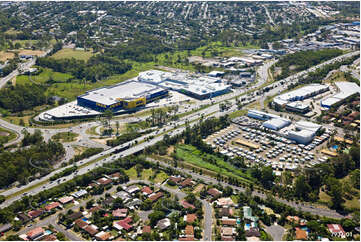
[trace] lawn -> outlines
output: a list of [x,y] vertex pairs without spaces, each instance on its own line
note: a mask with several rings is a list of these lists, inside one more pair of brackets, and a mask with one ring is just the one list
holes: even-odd
[[150,180],[150,178],[153,174],[153,172],[152,168],[148,168],[150,169],[143,169],[142,173],[141,174],[141,179],[144,180]]
[[135,167],[133,167],[127,170],[125,170],[126,175],[128,176],[130,180],[133,180],[138,178],[137,175],[137,173]]
[[[56,72],[51,69],[47,68],[42,68],[41,67],[42,71],[40,74],[36,75],[31,75],[31,79],[36,83],[41,84],[45,83],[50,79],[52,78],[56,83],[65,83],[73,77],[71,74]],[[16,79],[16,84],[19,84],[32,83],[28,75],[18,75]]]
[[162,171],[158,173],[154,179],[154,183],[160,183],[160,184],[164,182],[168,177],[168,175],[164,172]]
[[51,56],[52,57],[55,59],[76,58],[74,59],[88,61],[88,59],[94,55],[96,54],[91,51],[92,50],[87,51],[83,50],[78,50],[67,48],[63,48]]
[[[222,159],[214,155],[209,154],[205,154],[200,151],[195,147],[190,145],[176,145],[176,153],[177,157],[184,160],[185,162],[193,164],[199,167],[207,169],[218,173],[224,176],[232,177],[240,179],[244,181],[250,182],[252,179],[250,175],[241,171],[241,170],[237,169],[230,164],[226,162]],[[213,161],[212,163],[205,160]]]
[[243,110],[239,110],[232,112],[229,116],[229,118],[232,119],[240,116],[244,116],[246,113],[247,115],[248,109],[241,109]]
[[79,136],[79,134],[71,132],[61,132],[59,133],[58,133],[52,136],[52,139],[59,142],[59,141],[62,142],[71,142],[75,141],[78,136]]

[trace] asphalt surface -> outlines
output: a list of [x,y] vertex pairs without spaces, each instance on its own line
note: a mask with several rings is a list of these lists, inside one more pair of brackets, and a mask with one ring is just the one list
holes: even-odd
[[[52,224],[56,230],[63,233],[67,238],[73,241],[79,241],[84,240],[76,234],[70,230],[64,228],[64,226],[57,223],[59,214],[66,214],[68,210],[72,209],[73,211],[77,211],[81,206],[85,207],[87,202],[92,199],[96,200],[100,198],[105,196],[104,194],[100,195],[93,196],[85,200],[80,201],[78,205],[73,206],[67,209],[64,209],[44,219],[29,227],[28,226],[21,230],[17,233],[18,235],[23,234],[28,232],[36,227],[46,227]],[[187,194],[178,189],[172,189],[161,184],[155,184],[147,180],[132,180],[126,183],[114,186],[109,190],[108,189],[107,193],[111,193],[115,191],[117,186],[128,186],[134,184],[143,183],[149,185],[153,185],[156,187],[160,188],[173,194],[178,197],[179,200],[183,200],[186,195]],[[203,237],[209,238],[205,240],[211,240],[212,213],[212,208],[206,200],[200,200],[205,207],[205,216],[204,214],[205,224],[204,231],[211,231],[207,234]]]
[[[219,112],[219,105],[217,104],[196,112],[185,117],[176,122],[171,122],[162,129],[159,133],[156,131],[147,135],[137,138],[138,144],[120,153],[94,163],[88,165],[78,170],[76,174],[74,173],[66,177],[61,178],[60,183],[64,182],[73,178],[74,176],[86,173],[95,168],[120,157],[130,155],[142,150],[147,147],[163,139],[164,134],[167,133],[172,136],[173,135],[181,132],[184,130],[184,126],[174,129],[175,127],[186,124],[184,122],[193,122],[199,119],[201,115],[218,117],[236,110],[235,104],[235,100],[230,100],[233,107],[225,112]],[[211,100],[205,100],[197,104],[189,105],[190,110],[200,108],[200,105],[211,104],[220,102],[224,100],[228,100],[244,93],[251,89],[247,88],[248,89],[238,89],[231,93],[214,98]],[[51,176],[66,168],[61,168],[44,177],[24,186],[20,188],[12,188],[1,193],[1,195],[7,196],[39,182],[47,180]],[[339,217],[343,216],[331,210],[326,210],[314,209],[303,205],[296,205],[306,211],[323,216]],[[78,162],[77,165],[81,165],[111,153],[119,147],[114,147],[96,155]],[[48,189],[57,185],[57,182],[45,184],[43,187],[38,186],[27,192],[33,196],[44,189]],[[257,71],[263,73],[259,75],[260,79],[252,88],[252,90],[262,85],[268,78],[267,68],[263,68],[263,71]],[[91,142],[85,132],[86,129],[80,126],[86,126],[85,123],[72,128],[73,132],[80,133],[82,139]],[[313,67],[304,72],[298,73],[282,81],[288,82],[291,81],[295,81],[294,79],[306,74],[311,71],[315,71],[316,67]],[[333,59],[320,65],[324,65],[360,53],[358,52],[353,52]],[[0,207],[2,208],[21,198],[21,194],[6,200]],[[47,138],[58,132],[62,132],[62,129],[46,129],[49,131],[42,130],[49,134]],[[147,142],[141,142],[146,138],[153,135],[157,135],[162,132],[164,133]],[[278,89],[274,88],[266,95],[272,95],[272,93],[277,93]],[[280,91],[282,89],[281,85],[277,85],[280,83],[273,83],[268,86],[278,86]],[[5,124],[6,127],[10,127],[9,123],[2,120],[1,119],[0,124]],[[263,101],[261,95],[256,96],[254,93],[249,96],[255,96]],[[290,205],[290,203],[281,199],[278,200]],[[135,140],[133,140],[125,144],[134,144]],[[15,125],[18,130],[24,128]],[[88,129],[92,124],[93,123],[88,123]],[[283,85],[283,89],[288,86]],[[70,129],[63,129],[67,131]],[[297,206],[293,204],[290,206]]]
[[274,224],[270,226],[265,226],[265,229],[267,233],[271,235],[274,241],[282,241],[282,238],[285,232],[285,229],[281,226],[277,224]]

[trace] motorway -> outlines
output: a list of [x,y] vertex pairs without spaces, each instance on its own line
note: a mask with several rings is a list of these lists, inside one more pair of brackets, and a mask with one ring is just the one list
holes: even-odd
[[[59,182],[62,183],[71,179],[75,176],[86,173],[95,168],[120,157],[130,155],[142,150],[147,147],[152,145],[161,140],[165,134],[173,135],[182,132],[185,127],[183,126],[188,120],[191,124],[198,120],[202,114],[206,117],[218,117],[227,113],[230,113],[236,110],[235,104],[235,100],[231,100],[240,95],[245,94],[248,90],[241,89],[231,93],[208,100],[202,101],[201,104],[196,104],[195,109],[199,109],[200,105],[208,104],[212,105],[202,110],[197,111],[189,115],[182,118],[176,122],[170,122],[161,132],[155,131],[147,135],[137,138],[138,144],[122,152],[89,164],[79,169],[78,172],[62,178]],[[269,86],[276,87],[266,94],[269,95],[273,95],[279,91],[287,87],[287,85],[278,85],[282,81],[289,83],[299,77],[313,71],[321,65],[318,65],[300,73],[298,73],[285,79],[269,85]],[[279,198],[278,200],[288,204],[294,207],[299,207],[300,209],[324,216],[337,217],[343,216],[331,210],[324,210],[314,209],[305,205],[299,205],[293,204]],[[46,181],[51,176],[66,168],[61,168],[38,180],[19,188],[12,188],[1,193],[1,195],[8,196],[14,193],[37,183]],[[83,165],[93,160],[100,158],[105,155],[109,155],[119,147],[113,147],[101,153],[76,163],[79,166]],[[38,186],[29,190],[28,195],[34,195],[43,190],[48,189],[57,185],[58,184],[49,182],[42,186]],[[233,105],[230,109],[225,112],[220,112],[218,103],[224,100],[230,100]],[[253,87],[254,90],[264,84],[268,80],[264,77],[268,77],[267,70],[269,68],[264,68],[264,74],[260,74],[260,80]],[[0,205],[1,208],[8,206],[14,201],[20,199],[23,195],[18,195],[10,198]],[[360,53],[358,52],[353,52],[335,58],[322,64],[330,63]],[[73,126],[73,132],[77,131],[85,134],[86,129],[79,126],[87,126],[83,124],[78,126],[79,130]],[[249,96],[256,96],[261,99],[261,104],[266,96],[256,95],[254,93]],[[156,137],[147,142],[143,141],[150,136],[154,136]],[[134,140],[124,144],[134,144],[135,140]],[[54,132],[51,128],[44,132]],[[82,139],[87,137],[83,134]],[[8,128],[9,123],[5,122]],[[22,129],[24,127],[16,126]],[[54,131],[59,133],[59,130]],[[92,123],[87,124],[91,126]]]

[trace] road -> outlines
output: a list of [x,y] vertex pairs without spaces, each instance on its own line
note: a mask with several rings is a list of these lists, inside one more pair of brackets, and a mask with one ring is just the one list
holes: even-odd
[[285,232],[285,229],[281,226],[277,224],[274,224],[270,226],[265,226],[265,229],[267,233],[271,235],[274,241],[282,241],[282,238]]
[[[234,106],[225,112],[219,112],[219,107],[217,103],[225,100],[230,100],[232,104],[236,101],[231,99],[243,94],[250,90],[239,89],[231,93],[214,98],[211,100],[205,100],[192,106],[197,110],[201,105],[210,104],[212,105],[202,110],[197,111],[183,118],[176,122],[171,122],[164,127],[161,135],[156,131],[144,136],[135,139],[139,143],[120,153],[101,160],[95,163],[89,164],[79,169],[78,173],[70,175],[61,179],[60,184],[73,178],[74,176],[84,174],[95,168],[120,157],[129,155],[145,149],[146,147],[150,146],[163,139],[165,134],[174,135],[183,131],[184,129],[184,125],[187,121],[194,124],[199,119],[202,113],[206,117],[218,117],[227,113],[231,113],[237,109]],[[50,174],[27,185],[20,188],[13,188],[3,192],[0,194],[7,196],[37,183],[45,181],[51,176],[64,169],[65,167],[55,171]],[[77,162],[77,165],[80,166],[84,164],[108,154],[109,155],[119,147],[113,147],[101,153],[84,160]],[[301,208],[305,211],[307,211],[324,216],[328,216],[327,213],[332,217],[343,216],[331,211],[327,210],[319,212],[317,209],[313,209],[302,205]],[[56,183],[47,183],[42,187],[38,186],[30,190],[29,194],[34,195],[43,190],[48,189],[57,185]],[[8,199],[3,203],[0,206],[2,208],[21,198],[21,194]],[[336,61],[342,58],[345,58],[360,52],[353,52],[333,59],[320,65],[323,65]],[[316,67],[314,67],[307,70],[287,78],[284,80],[291,80],[291,78],[297,78],[302,75],[306,74],[310,71],[314,71]],[[254,85],[253,89],[260,87],[265,81],[262,79]],[[279,90],[286,88],[286,85],[277,85],[280,83],[274,83],[269,86],[279,86]],[[147,142],[143,142],[147,137],[157,135],[159,135]],[[278,90],[276,87],[266,94],[270,95]],[[281,201],[292,206],[296,205],[281,199],[278,200]],[[84,129],[79,125],[80,132],[84,134]],[[127,144],[134,144],[135,140],[125,143]],[[48,133],[55,132],[49,129]],[[256,96],[254,93],[249,96]],[[261,100],[262,100],[262,96],[258,96]],[[74,131],[76,130],[73,126]]]
[[[95,201],[101,197],[104,197],[104,194],[99,195],[93,196],[87,199],[82,201],[78,204],[71,207],[67,209],[62,210],[38,222],[34,225],[30,227],[26,227],[17,233],[18,235],[23,234],[28,232],[36,227],[46,227],[52,224],[56,230],[63,233],[67,238],[73,241],[79,241],[84,240],[76,234],[70,230],[65,229],[63,226],[57,223],[59,214],[67,214],[67,211],[71,209],[76,212],[81,206],[85,207],[87,202],[92,199],[96,200]],[[120,184],[119,186],[123,186],[123,185],[127,186],[135,184],[142,183],[149,185],[153,185],[157,187],[175,195],[182,201],[187,194],[178,189],[172,189],[161,184],[154,184],[147,180],[131,180],[124,184]],[[207,231],[205,238],[210,238],[204,240],[211,240],[212,212],[212,208],[206,200],[200,200],[205,208],[205,215],[204,213],[205,224],[204,231]],[[106,192],[112,194],[116,189],[117,186],[114,186]]]

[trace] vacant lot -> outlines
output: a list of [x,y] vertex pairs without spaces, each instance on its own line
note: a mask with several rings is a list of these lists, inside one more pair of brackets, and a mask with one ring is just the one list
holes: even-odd
[[[73,78],[73,76],[69,74],[65,73],[56,72],[48,68],[42,68],[42,72],[40,74],[36,75],[31,75],[31,78],[34,82],[38,84],[43,83],[47,83],[50,79],[54,80],[51,82],[56,83],[66,83],[69,79]],[[18,75],[16,79],[16,84],[23,84],[27,83],[31,84],[32,83],[30,80],[28,75]]]
[[91,51],[77,50],[68,48],[64,48],[57,52],[53,55],[51,56],[55,59],[59,59],[74,58],[78,60],[82,60],[86,61],[95,54]]
[[229,163],[218,157],[214,155],[208,154],[203,153],[195,147],[190,145],[177,145],[176,152],[177,157],[185,161],[186,162],[197,166],[203,168],[213,171],[221,175],[240,179],[246,181],[250,182],[251,176],[247,173],[245,173],[239,169],[236,168]]
[[7,60],[13,59],[15,55],[16,54],[8,52],[2,51],[0,51],[0,61],[5,62]]

